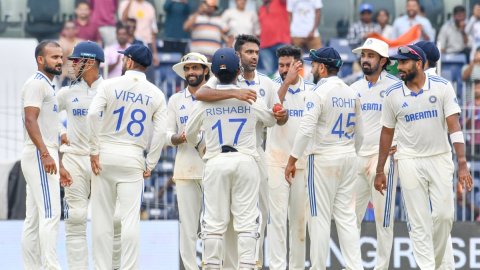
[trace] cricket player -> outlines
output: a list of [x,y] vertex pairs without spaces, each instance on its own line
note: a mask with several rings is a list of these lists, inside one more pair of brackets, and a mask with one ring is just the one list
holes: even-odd
[[306,236],[307,190],[305,173],[306,157],[302,156],[297,165],[295,180],[291,186],[285,181],[284,174],[285,169],[295,136],[298,130],[305,106],[305,94],[314,88],[314,84],[305,81],[300,74],[303,65],[301,49],[297,47],[288,45],[277,49],[276,53],[278,58],[278,71],[280,75],[275,81],[279,86],[278,94],[284,108],[288,110],[289,119],[285,125],[276,125],[268,129],[266,145],[266,161],[268,168],[269,202],[269,217],[268,226],[270,269],[274,270],[287,269],[287,221],[288,219],[289,251],[288,269],[294,270],[305,269]]
[[375,270],[388,270],[393,240],[394,215],[398,170],[392,153],[385,169],[389,182],[387,196],[383,196],[374,189],[375,170],[377,165],[379,142],[381,127],[380,121],[381,117],[383,100],[387,89],[400,80],[385,71],[390,62],[388,55],[388,44],[383,41],[373,38],[368,38],[362,46],[355,49],[351,52],[360,54],[360,62],[364,77],[350,86],[357,92],[361,105],[364,135],[362,144],[357,154],[357,166],[355,188],[355,199],[357,222],[357,226],[360,232],[363,218],[369,201],[373,204],[375,216],[377,239]]
[[345,263],[345,268],[353,270],[363,269],[362,265],[359,238],[359,232],[356,226],[356,222],[354,198],[356,149],[355,144],[359,123],[360,104],[356,92],[336,76],[342,64],[340,56],[336,50],[330,47],[325,47],[311,52],[309,57],[304,60],[312,61],[312,71],[314,82],[318,82],[317,87],[306,96],[305,111],[295,138],[292,150],[285,171],[285,179],[292,184],[296,175],[296,163],[303,155],[309,143],[307,173],[310,208],[309,232],[311,241],[310,254],[312,270],[326,270],[326,263],[329,250],[331,219],[335,220],[342,253]]
[[[205,133],[206,145],[206,152],[203,158],[206,161],[203,182],[204,202],[202,220],[202,228],[203,250],[202,265],[203,269],[223,269],[224,236],[232,214],[233,226],[238,238],[238,269],[244,270],[251,269],[256,269],[259,251],[257,242],[260,236],[259,230],[261,214],[258,208],[259,190],[261,180],[259,171],[256,161],[259,157],[256,142],[256,126],[258,121],[267,127],[275,124],[273,112],[268,109],[261,99],[252,104],[234,99],[228,99],[215,102],[196,102],[188,120],[186,130],[186,138],[188,143],[193,146],[197,144],[199,131],[203,129]],[[218,80],[217,89],[222,92],[232,88],[239,88],[235,84],[240,73],[240,60],[233,49],[224,48],[216,51],[212,59],[212,71]]]
[[[426,60],[423,68],[426,74],[438,76],[436,70],[437,61],[440,59],[440,52],[436,46],[433,42],[425,41],[420,41],[414,44],[425,52]],[[455,269],[455,265],[453,253],[453,248],[452,244],[451,233],[447,241],[445,250],[445,254],[441,265],[438,269],[446,270]],[[457,188],[462,188],[458,184],[457,182]]]
[[[92,102],[88,112],[89,139],[92,170],[94,174],[92,178],[92,234],[93,242],[92,249],[95,269],[112,269],[113,223],[114,212],[118,195],[119,212],[121,216],[121,269],[138,269],[139,221],[139,215],[143,189],[143,178],[150,176],[159,159],[166,136],[166,104],[163,92],[154,85],[146,81],[145,70],[152,62],[152,55],[149,49],[142,45],[132,45],[124,51],[118,52],[123,54],[123,76],[103,81],[97,88],[97,93]],[[144,158],[145,149],[148,153]]]
[[59,123],[57,96],[52,81],[56,75],[60,75],[62,71],[62,63],[63,52],[58,42],[47,40],[38,44],[35,50],[35,57],[38,69],[36,73],[27,80],[22,89],[22,116],[24,123],[24,135],[25,139],[21,162],[21,166],[26,182],[26,215],[22,235],[22,252],[24,264],[24,269],[30,270],[45,269],[60,269],[56,251],[58,227],[61,212],[60,207],[60,180],[64,186],[71,184],[71,177],[68,172],[59,161],[58,150]]
[[187,87],[182,91],[171,96],[168,102],[167,135],[167,144],[171,145],[178,146],[177,151],[173,176],[176,186],[179,213],[180,227],[180,253],[184,266],[186,270],[198,270],[196,252],[197,236],[199,224],[202,201],[202,196],[201,181],[203,174],[204,163],[196,149],[186,143],[185,128],[193,106],[195,102],[194,95],[197,90],[209,79],[210,73],[210,64],[204,55],[197,53],[190,53],[182,57],[181,61],[173,66],[173,71],[187,82]]
[[[256,71],[258,61],[260,41],[257,37],[250,35],[240,35],[236,37],[234,48],[240,59],[242,73],[237,79],[236,84],[243,89],[230,89],[237,92],[214,90],[219,80],[215,77],[211,78],[195,95],[197,100],[208,101],[218,101],[234,97],[242,100],[246,100],[250,102],[258,97],[262,99],[268,108],[273,109],[274,104],[279,103],[278,92],[278,85],[273,82],[270,78]],[[260,263],[263,263],[263,243],[264,235],[268,214],[268,193],[267,170],[265,154],[263,147],[264,143],[264,134],[265,126],[257,122],[256,133],[257,147],[260,157],[258,164],[261,176],[260,193],[260,198],[259,205],[263,218],[261,224],[261,237],[259,243],[260,256],[259,257]],[[238,269],[235,265],[230,264],[236,261],[235,238],[231,234],[232,230],[228,229],[226,239],[229,244],[226,255],[225,269]],[[282,125],[286,123],[288,118],[286,108],[274,113],[274,116],[277,120],[277,124]]]
[[396,83],[387,90],[384,101],[381,120],[383,126],[381,132],[379,154],[375,180],[375,187],[382,195],[388,184],[383,170],[394,133],[396,134],[398,164],[400,181],[408,219],[410,237],[413,244],[415,260],[420,269],[434,270],[439,268],[445,255],[446,244],[450,234],[454,218],[453,181],[454,165],[452,160],[451,149],[446,134],[448,133],[455,149],[458,165],[458,181],[470,191],[472,184],[472,180],[467,167],[464,150],[464,136],[460,129],[459,118],[460,109],[452,86],[448,81],[438,76],[426,74],[422,71],[427,57],[421,48],[415,45],[401,46],[391,59],[398,60],[399,75],[403,82]]

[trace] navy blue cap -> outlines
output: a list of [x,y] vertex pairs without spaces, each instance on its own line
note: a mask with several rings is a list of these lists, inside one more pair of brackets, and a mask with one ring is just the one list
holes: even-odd
[[316,62],[335,67],[339,68],[342,66],[343,62],[339,54],[334,48],[330,47],[324,47],[317,50],[310,50],[309,56],[305,58],[304,59],[304,60],[309,61]]
[[419,47],[415,45],[406,45],[408,46],[403,46],[399,47],[396,54],[390,57],[391,60],[421,60],[424,64],[426,61],[426,56],[424,51]]
[[136,44],[129,46],[126,50],[122,51],[118,51],[118,53],[122,54],[130,58],[135,62],[145,67],[147,67],[151,65],[152,61],[152,54],[150,50],[150,49],[143,45],[137,44]]
[[237,72],[240,66],[240,60],[233,48],[222,48],[217,50],[214,54],[212,58],[212,62],[211,69],[214,74],[218,74],[220,70],[226,70],[230,72]]
[[419,47],[424,51],[427,59],[432,62],[437,62],[440,58],[440,52],[434,43],[429,41],[420,41],[414,44],[415,45]]
[[366,11],[373,12],[373,6],[371,4],[367,3],[362,3],[364,4],[361,4],[359,9],[360,13],[362,13]]
[[84,41],[77,44],[76,44],[71,55],[68,56],[68,59],[84,58],[97,60],[101,62],[104,62],[104,53],[102,49],[97,43],[90,41]]

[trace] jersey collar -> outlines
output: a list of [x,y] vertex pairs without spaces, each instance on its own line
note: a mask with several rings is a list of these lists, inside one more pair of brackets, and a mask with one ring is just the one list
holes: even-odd
[[424,91],[426,91],[430,90],[430,79],[429,79],[431,75],[425,72],[426,77],[425,79],[425,83],[421,90],[417,93],[416,93],[412,91],[406,86],[405,82],[402,83],[402,89],[405,96],[413,96],[415,97],[420,95],[424,93]]
[[[293,85],[289,85],[288,92],[292,94],[296,94],[300,92],[305,90],[305,85],[304,80],[302,76],[299,76],[299,79],[297,83]],[[278,78],[279,82],[276,82],[282,84],[283,84],[283,80],[280,75]]]
[[37,71],[37,76],[39,76],[46,80],[50,85],[53,89],[55,89],[55,85],[53,83],[43,72],[39,71]]
[[367,80],[365,74],[364,76],[364,80],[366,81],[368,88],[368,89],[372,89],[371,88],[376,86],[378,84],[386,77],[387,73],[384,69],[380,74],[379,77],[375,83],[373,83]]
[[240,74],[237,78],[237,82],[240,82],[238,83],[244,82],[248,86],[252,86],[257,84],[261,84],[260,83],[259,77],[257,71],[256,69],[254,72],[254,79],[250,81],[251,80],[246,80],[243,76],[243,74]]
[[139,71],[133,70],[129,70],[125,72],[125,76],[127,76],[141,79],[146,80],[146,76],[145,73]]
[[235,84],[217,84],[216,90],[217,88],[217,90],[221,90],[238,89],[239,87],[239,86]]

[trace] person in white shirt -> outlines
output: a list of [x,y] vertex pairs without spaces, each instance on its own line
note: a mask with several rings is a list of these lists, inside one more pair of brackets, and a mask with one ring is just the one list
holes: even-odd
[[[231,243],[224,243],[224,236],[232,215],[233,226],[238,238],[238,269],[256,269],[259,251],[257,242],[260,236],[260,226],[261,214],[258,208],[259,190],[261,179],[256,161],[259,157],[256,142],[256,131],[257,121],[267,126],[272,126],[276,123],[272,112],[267,108],[261,98],[251,105],[246,102],[233,99],[228,99],[215,102],[205,102],[197,101],[192,110],[187,125],[185,134],[187,141],[192,147],[198,143],[198,134],[200,130],[205,130],[206,152],[203,158],[206,162],[204,171],[203,186],[204,199],[202,219],[202,230],[203,248],[202,261],[203,269],[223,269],[223,253],[226,245]],[[234,50],[229,48],[218,49],[212,60],[212,71],[218,79],[217,89],[224,91],[237,87],[235,83],[240,72],[240,61]]]
[[320,23],[321,11],[323,4],[322,0],[287,0],[287,10],[289,15],[290,25],[290,32],[292,40],[292,44],[305,50],[315,49],[321,47],[322,44],[318,29]]
[[357,155],[357,176],[355,187],[357,226],[360,232],[363,219],[369,200],[374,207],[377,239],[377,256],[375,269],[382,270],[388,270],[393,241],[393,236],[395,201],[398,176],[398,170],[392,154],[385,170],[388,176],[389,186],[386,198],[376,192],[373,186],[375,175],[376,162],[378,158],[378,146],[381,128],[380,122],[383,102],[386,90],[400,79],[386,72],[386,68],[390,63],[388,56],[389,49],[388,44],[383,41],[373,38],[368,38],[362,46],[351,51],[360,55],[360,62],[364,77],[350,86],[357,92],[361,104],[363,125],[363,141]]
[[252,11],[246,10],[246,4],[247,0],[235,0],[236,7],[225,10],[222,15],[222,19],[228,30],[227,35],[228,38],[227,43],[227,47],[233,47],[234,37],[241,34],[245,34],[259,36],[260,32],[260,28],[257,14]]
[[[256,67],[258,60],[260,42],[257,37],[249,35],[240,35],[236,37],[235,50],[240,57],[241,67],[243,73],[238,77],[236,82],[238,86],[244,88],[239,91],[238,98],[250,102],[258,97],[263,100],[266,105],[269,109],[273,109],[274,104],[279,103],[278,92],[277,94],[278,86],[270,78],[256,71]],[[260,157],[258,164],[261,176],[260,193],[260,201],[259,206],[263,217],[268,217],[268,179],[265,153],[263,148],[264,142],[264,133],[265,127],[261,123],[257,123],[256,132],[257,147]],[[216,101],[230,98],[237,97],[237,94],[229,93],[230,91],[215,90],[218,81],[214,76],[200,89],[195,94],[197,100],[208,101]],[[228,243],[233,242],[228,247],[226,254],[226,261],[224,269],[237,269],[238,267],[230,265],[236,261],[236,260],[235,239],[231,234],[232,230],[228,229],[226,238]],[[274,113],[274,116],[277,120],[277,124],[282,125],[286,123],[288,118],[287,111],[284,107],[282,110]],[[261,223],[261,237],[259,243],[259,250],[263,251],[263,243],[264,235],[267,219],[263,218]],[[259,260],[263,263],[263,254],[261,251]]]
[[284,181],[284,171],[287,160],[292,147],[294,138],[304,112],[304,101],[306,92],[313,90],[314,84],[305,81],[299,73],[303,66],[301,48],[288,45],[277,49],[279,77],[274,81],[280,85],[278,92],[283,107],[289,111],[289,121],[284,125],[275,125],[267,130],[266,151],[266,162],[268,167],[269,201],[269,220],[268,225],[270,269],[274,270],[281,269],[286,269],[287,263],[287,221],[288,219],[289,250],[288,263],[289,269],[305,269],[305,259],[306,245],[304,240],[306,235],[307,194],[305,172],[306,158],[302,157],[297,170],[296,181],[290,186]]
[[[99,64],[105,60],[104,53],[100,46],[93,41],[79,42],[68,57],[72,67],[74,82],[69,86],[62,88],[57,95],[59,111],[65,111],[67,116],[67,129],[61,129],[61,144],[60,151],[64,154],[61,158],[62,162],[71,175],[73,181],[72,185],[65,187],[64,214],[66,237],[67,260],[69,269],[88,269],[88,249],[86,233],[87,221],[87,215],[91,186],[91,180],[90,151],[88,141],[87,114],[97,88],[103,80],[99,73]],[[114,264],[116,268],[120,267],[119,241],[120,225],[118,219],[115,225],[115,248]]]
[[[145,69],[152,64],[152,56],[150,50],[142,45],[133,45],[120,53],[124,54],[123,63],[123,69],[125,75],[104,81],[98,86],[96,95],[92,101],[87,118],[88,123],[91,167],[93,172],[91,189],[92,211],[92,237],[93,241],[92,250],[95,269],[112,269],[113,223],[114,211],[118,201],[121,224],[121,269],[138,269],[138,262],[140,206],[142,198],[144,177],[149,177],[158,162],[166,136],[166,119],[167,109],[164,95],[162,91],[146,80]],[[144,156],[146,149],[148,153]]]
[[21,166],[26,182],[26,216],[24,221],[21,244],[24,269],[61,269],[56,253],[58,228],[61,212],[60,201],[60,182],[64,185],[71,185],[71,177],[68,172],[59,161],[58,150],[59,122],[57,97],[55,91],[55,87],[52,81],[55,76],[62,74],[63,52],[58,42],[48,40],[39,43],[35,50],[35,58],[37,63],[38,71],[27,80],[22,89],[21,95],[22,109],[22,117],[24,121],[24,136],[25,140],[21,160]]
[[308,187],[310,211],[309,234],[311,241],[310,253],[311,265],[310,269],[315,270],[326,269],[326,264],[329,251],[331,220],[335,219],[342,253],[345,263],[345,268],[354,270],[363,269],[360,250],[359,235],[356,223],[354,196],[355,176],[356,148],[361,140],[361,125],[358,121],[360,116],[360,103],[354,90],[345,84],[341,79],[336,76],[342,64],[340,56],[336,50],[330,47],[325,47],[311,52],[309,57],[304,60],[312,61],[312,73],[317,84],[316,88],[306,96],[304,115],[300,123],[285,170],[284,177],[291,185],[296,179],[296,163],[304,154],[308,145],[307,183]]
[[180,253],[185,269],[188,270],[198,269],[196,258],[196,254],[197,234],[200,221],[200,216],[202,201],[202,195],[201,182],[203,173],[204,163],[197,152],[198,146],[192,147],[186,143],[185,130],[192,109],[195,103],[194,94],[208,79],[210,75],[210,64],[204,55],[197,53],[190,53],[182,57],[181,61],[173,66],[175,73],[186,81],[187,87],[183,90],[171,96],[168,102],[167,135],[167,144],[177,147],[173,177],[176,187],[180,225]]
[[388,186],[384,172],[384,168],[393,137],[394,131],[396,136],[398,165],[403,198],[408,219],[409,234],[413,244],[413,252],[419,269],[439,269],[445,254],[445,250],[452,226],[454,217],[453,183],[454,169],[450,144],[447,137],[447,132],[455,149],[458,165],[458,180],[464,188],[471,189],[472,181],[465,158],[464,139],[459,122],[460,109],[452,85],[446,80],[438,76],[425,74],[423,69],[426,58],[422,49],[415,45],[401,46],[396,54],[390,58],[398,61],[399,75],[403,82],[396,83],[387,90],[383,105],[381,122],[383,126],[381,131],[379,153],[374,188],[383,194]]
[[407,0],[406,6],[407,14],[396,18],[393,24],[393,34],[394,38],[398,38],[405,33],[412,27],[419,24],[421,25],[422,29],[421,39],[428,41],[435,41],[435,31],[432,26],[430,22],[427,18],[420,15],[420,5],[419,0]]

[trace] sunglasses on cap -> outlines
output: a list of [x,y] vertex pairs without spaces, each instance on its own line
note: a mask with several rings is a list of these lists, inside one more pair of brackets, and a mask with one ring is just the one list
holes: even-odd
[[406,54],[410,53],[413,54],[418,57],[418,60],[422,60],[422,57],[413,49],[407,46],[402,46],[398,48],[398,54]]
[[341,59],[336,59],[319,57],[316,53],[316,50],[312,49],[309,52],[309,56],[313,61],[325,64],[339,68],[342,66],[343,62]]
[[205,63],[206,61],[202,57],[195,55],[186,55],[181,58],[181,62],[192,61],[197,61]]
[[86,58],[69,58],[70,61],[72,61],[72,63],[76,64],[84,60],[89,60]]

